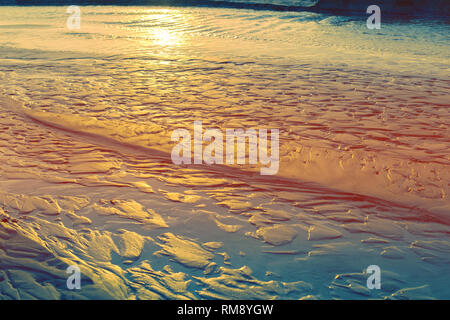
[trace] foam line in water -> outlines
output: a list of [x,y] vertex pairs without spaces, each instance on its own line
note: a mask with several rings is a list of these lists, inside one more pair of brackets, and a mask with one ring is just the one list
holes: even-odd
[[[317,12],[329,12],[335,14],[349,15],[365,13],[367,7],[373,4],[373,0],[282,0],[236,0],[232,1],[222,0],[134,0],[130,1],[124,0],[106,0],[102,1],[94,0],[82,0],[77,2],[77,5],[118,5],[125,6],[129,5],[164,6],[183,6],[214,7],[244,9],[282,11],[302,11],[309,10]],[[385,16],[416,16],[426,17],[427,16],[448,18],[450,11],[450,3],[446,0],[421,1],[419,0],[403,1],[399,0],[378,0],[376,4],[383,8],[383,12]],[[4,0],[6,5],[71,5],[72,1],[64,0]]]

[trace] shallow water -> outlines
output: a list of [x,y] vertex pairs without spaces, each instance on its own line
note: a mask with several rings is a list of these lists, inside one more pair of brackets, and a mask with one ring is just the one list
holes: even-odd
[[[448,25],[438,21],[422,20],[383,23],[381,31],[365,28],[365,17],[343,17],[307,12],[277,12],[212,8],[112,7],[82,7],[81,31],[66,30],[66,7],[0,7],[0,137],[0,201],[4,217],[0,231],[0,290],[4,298],[197,298],[414,298],[449,298],[450,292],[443,278],[450,258],[449,193],[450,170]],[[249,166],[179,166],[172,164],[170,134],[176,128],[192,129],[194,120],[202,120],[204,127],[231,128],[280,128],[280,170],[276,176],[261,176]],[[65,287],[66,267],[78,263],[83,273],[82,289],[73,293]],[[365,269],[374,263],[382,269],[382,290],[367,290]]]

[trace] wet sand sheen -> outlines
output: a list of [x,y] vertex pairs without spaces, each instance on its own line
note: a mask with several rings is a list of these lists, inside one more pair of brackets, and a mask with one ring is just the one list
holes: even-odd
[[[443,274],[449,262],[449,180],[448,83],[438,70],[445,64],[444,46],[431,46],[429,61],[420,57],[429,40],[409,41],[405,26],[392,26],[407,39],[393,47],[387,33],[380,62],[367,56],[374,43],[352,22],[340,21],[344,26],[339,28],[325,16],[315,15],[306,21],[301,13],[292,19],[279,12],[264,18],[251,11],[233,19],[234,10],[121,8],[121,20],[114,14],[96,16],[90,13],[115,11],[109,7],[86,11],[86,34],[70,34],[57,28],[45,42],[31,29],[18,36],[14,47],[1,46],[5,58],[1,60],[0,155],[0,288],[2,298],[42,299],[79,298],[158,299],[240,298],[244,299],[379,298],[449,298],[448,287],[429,274]],[[170,132],[179,127],[189,128],[200,118],[206,127],[231,128],[280,128],[280,176],[264,178],[245,167],[176,166],[170,162]],[[379,264],[383,271],[382,291],[368,291],[364,269],[371,264]],[[83,275],[81,292],[66,289],[66,266],[79,264]],[[343,39],[358,38],[334,51],[328,33],[332,31]],[[72,51],[54,50],[54,39],[63,39]],[[151,23],[167,29],[166,38],[157,38]],[[242,23],[254,27],[246,32],[233,26]],[[88,50],[92,38],[111,52],[95,46]],[[284,27],[299,31],[287,37]],[[277,26],[270,31],[264,27],[272,23]],[[101,35],[108,34],[115,45]],[[256,27],[255,18],[265,25]],[[207,17],[199,26],[197,19]]]

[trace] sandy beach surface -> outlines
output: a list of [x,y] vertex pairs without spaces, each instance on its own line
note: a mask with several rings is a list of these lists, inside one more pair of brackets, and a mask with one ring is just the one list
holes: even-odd
[[[81,30],[67,30],[67,6],[46,7],[0,7],[0,299],[450,299],[447,270],[450,262],[450,164],[449,51],[448,23],[418,19],[384,22],[380,31],[366,28],[366,14],[356,17],[307,12],[282,12],[226,8],[81,6]],[[171,132],[182,127],[191,131],[194,121],[202,121],[205,128],[280,129],[280,168],[276,175],[263,176],[251,165],[175,165],[171,159]],[[381,290],[368,290],[366,268],[377,264],[382,270]],[[80,290],[67,289],[67,266],[78,265],[82,273]]]

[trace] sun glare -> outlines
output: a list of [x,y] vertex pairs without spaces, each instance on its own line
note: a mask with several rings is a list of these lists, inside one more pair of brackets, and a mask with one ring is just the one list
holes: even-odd
[[178,44],[180,41],[180,37],[174,32],[172,32],[164,28],[159,28],[155,29],[151,29],[151,38],[154,42],[156,44],[160,46],[172,46]]

